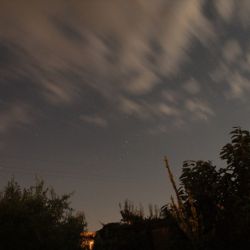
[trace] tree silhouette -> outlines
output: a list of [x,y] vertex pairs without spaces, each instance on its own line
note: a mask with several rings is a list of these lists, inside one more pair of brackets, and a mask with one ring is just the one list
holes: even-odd
[[194,249],[230,249],[243,248],[243,246],[250,246],[250,242],[248,234],[250,227],[250,132],[243,130],[239,127],[235,127],[231,133],[231,142],[225,145],[222,149],[220,155],[222,160],[226,161],[226,167],[218,169],[209,161],[185,161],[183,165],[182,172],[180,179],[180,186],[178,189],[166,158],[165,161],[171,183],[175,192],[177,203],[171,197],[171,203],[163,207],[163,212],[168,218],[172,217],[176,222],[192,244]]
[[69,205],[69,201],[70,195],[64,195],[60,196],[55,193],[53,189],[50,189],[45,186],[43,181],[38,181],[37,184],[28,188],[21,189],[20,185],[13,180],[11,180],[0,195],[0,249],[9,250],[17,249],[24,250],[45,250],[59,249],[62,250],[74,250],[81,249],[81,242],[80,233],[85,229],[86,225],[85,219],[83,214],[75,215]]

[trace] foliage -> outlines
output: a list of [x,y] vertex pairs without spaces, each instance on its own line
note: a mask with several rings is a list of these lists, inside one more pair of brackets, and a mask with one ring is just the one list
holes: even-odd
[[81,242],[80,233],[85,229],[86,225],[85,219],[83,214],[74,215],[72,209],[69,205],[69,201],[70,195],[64,195],[60,196],[55,193],[54,190],[46,187],[45,186],[43,181],[38,181],[35,185],[28,188],[21,189],[20,185],[16,181],[11,180],[0,194],[0,249],[9,250],[17,249],[29,250],[33,249],[40,250],[53,250],[57,249],[64,250],[75,250],[80,249]]
[[121,221],[128,224],[132,224],[137,223],[143,221],[144,217],[144,212],[142,206],[140,206],[140,208],[135,207],[133,203],[128,200],[125,200],[124,204],[119,204],[121,217],[122,217]]
[[185,234],[191,243],[194,249],[230,249],[243,248],[244,245],[250,247],[250,241],[248,235],[250,228],[250,132],[237,127],[231,133],[231,142],[225,145],[222,149],[220,155],[222,160],[226,161],[226,167],[218,169],[209,161],[188,161],[184,162],[180,179],[180,186],[178,189],[166,159],[165,161],[169,176],[176,195],[177,205],[172,197],[172,202],[163,208],[163,212],[167,218],[173,217],[179,227]]
[[144,213],[144,209],[140,204],[139,208],[134,205],[131,201],[127,200],[125,200],[123,204],[119,203],[121,218],[122,216],[121,222],[129,224],[133,224],[143,222],[150,220],[156,220],[160,218],[160,211],[156,205],[153,206],[151,203],[148,208],[149,212],[149,215],[145,215]]
[[166,214],[161,214],[159,209],[155,206],[149,205],[148,209],[149,213],[145,214],[142,206],[136,207],[130,200],[125,200],[124,204],[119,204],[121,216],[122,217],[121,222],[104,224],[102,229],[97,232],[95,239],[94,250],[150,250],[154,249],[161,250],[169,250],[167,249],[176,250],[181,249],[190,250],[190,244],[187,239],[186,236],[179,228],[171,214],[166,210],[169,216],[167,219]]

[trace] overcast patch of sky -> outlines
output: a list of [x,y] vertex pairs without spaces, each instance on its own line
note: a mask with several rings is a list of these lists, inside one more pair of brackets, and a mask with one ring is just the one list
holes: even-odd
[[[215,1],[211,2],[199,0],[181,1],[129,1],[125,2],[112,0],[107,2],[89,1],[36,1],[25,0],[21,3],[5,1],[1,9],[1,45],[7,54],[2,60],[1,75],[1,85],[10,80],[23,78],[30,82],[34,91],[34,95],[38,96],[40,101],[53,106],[78,105],[84,94],[85,86],[90,86],[113,108],[112,112],[117,112],[145,119],[161,121],[170,117],[173,125],[181,121],[191,122],[198,121],[206,122],[216,116],[216,109],[210,96],[204,97],[204,84],[207,88],[215,82],[226,82],[220,90],[225,99],[240,99],[249,93],[249,84],[247,79],[249,60],[249,53],[243,55],[242,41],[236,37],[228,38],[219,34],[215,22],[221,22],[218,27],[235,25],[244,32],[249,25],[249,13],[250,5],[248,1]],[[198,79],[193,75],[183,71],[183,65],[190,64],[199,71],[199,61],[194,61],[190,55],[198,42],[204,50],[210,51],[212,55],[214,49],[220,50],[221,58],[215,57],[215,69],[202,79]],[[10,109],[1,114],[2,127],[6,130],[14,124],[24,124],[24,119],[18,119],[15,112]],[[97,124],[99,115],[108,123],[105,113],[100,105],[99,110],[93,115],[92,122]],[[31,99],[19,96],[18,101],[37,110]],[[214,13],[213,19],[206,15],[207,4],[213,5]],[[90,118],[85,118],[90,114],[82,112],[80,119],[90,123]],[[186,75],[181,83],[176,80],[180,74]],[[9,100],[9,106],[13,106],[17,100]],[[156,99],[150,98],[154,94]],[[205,62],[210,58],[204,58]]]

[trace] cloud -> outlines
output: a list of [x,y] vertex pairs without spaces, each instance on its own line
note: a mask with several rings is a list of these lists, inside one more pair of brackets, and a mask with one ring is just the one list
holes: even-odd
[[225,60],[221,60],[218,64],[216,68],[213,71],[209,73],[209,75],[212,81],[216,82],[217,83],[223,82],[227,76],[230,72],[230,68],[229,67],[224,61]]
[[149,115],[145,113],[147,112],[144,106],[141,104],[135,101],[131,100],[127,98],[122,98],[120,101],[120,105],[119,103],[120,110],[126,114],[131,115],[135,115],[141,117],[146,117],[144,116]]
[[[31,73],[36,75],[36,80],[39,81],[41,75],[43,79],[41,86],[55,94],[62,92],[59,88],[67,84],[57,75],[62,72],[69,72],[82,78],[84,84],[90,84],[105,93],[106,89],[110,87],[119,91],[124,90],[136,95],[151,92],[158,81],[157,73],[167,74],[176,72],[181,62],[186,58],[192,37],[206,41],[204,36],[209,37],[212,33],[212,27],[202,12],[202,0],[181,1],[163,1],[159,0],[151,2],[136,0],[126,2],[111,0],[104,3],[96,0],[92,1],[74,1],[68,2],[56,0],[52,2],[47,0],[31,1],[25,0],[21,2],[15,1],[9,2],[5,0],[1,8],[1,32],[0,37],[17,45],[26,53],[27,57],[25,62],[27,75]],[[117,86],[116,78],[121,79],[125,75],[135,75],[121,86]],[[155,53],[155,49],[152,45],[152,40],[157,44],[162,52],[161,54]],[[69,102],[69,98],[61,95],[61,101]],[[99,82],[99,78],[110,79],[103,84]],[[75,85],[69,79],[67,85]],[[149,60],[150,56],[155,63]],[[114,59],[112,63],[109,58]]]
[[235,72],[230,76],[228,84],[229,84],[229,89],[226,93],[226,96],[230,99],[239,99],[243,100],[247,93],[248,95],[250,92],[250,84],[249,80],[237,72]]
[[26,125],[31,123],[32,122],[31,109],[27,105],[19,103],[15,103],[15,104],[8,105],[5,109],[0,112],[0,133],[3,133],[11,129],[12,128],[22,125]]
[[183,89],[188,93],[194,95],[199,93],[200,91],[200,86],[198,82],[196,81],[198,80],[196,80],[192,78],[193,79],[188,80],[183,86]]
[[231,63],[236,61],[242,54],[242,50],[240,44],[235,40],[227,40],[223,48],[222,54],[227,63]]
[[235,9],[235,1],[233,0],[215,0],[214,2],[217,10],[218,12],[222,17],[223,18],[227,21],[229,21],[232,17],[233,13]]
[[233,39],[228,39],[224,44],[221,52],[222,56],[217,67],[210,75],[211,79],[215,82],[220,84],[223,93],[225,97],[229,100],[238,100],[245,101],[247,96],[250,92],[250,84],[248,78],[248,74],[250,71],[250,67],[249,69],[250,62],[248,50],[246,48],[246,52],[243,53],[243,46],[237,40]]
[[177,104],[179,101],[180,103],[180,101],[182,97],[180,93],[176,91],[170,90],[164,90],[163,92],[162,90],[161,97],[162,98],[164,98],[162,99],[170,103]]
[[196,38],[204,44],[206,44],[209,40],[209,38],[212,39],[214,35],[213,26],[206,18],[202,11],[203,7],[203,1],[197,0],[192,0],[188,1],[170,1],[170,2],[164,13],[165,19],[162,24],[165,30],[161,33],[160,40],[163,50],[161,65],[163,72],[173,73],[177,71],[179,67],[179,64],[188,59],[187,53],[192,42],[192,38]]
[[235,0],[214,0],[214,2],[216,9],[218,13],[224,20],[228,22],[232,20],[233,17],[237,17],[243,27],[246,28],[248,27],[250,23],[250,19],[249,15],[250,11],[250,4],[249,0],[239,0],[241,1]]
[[139,73],[137,73],[135,77],[133,77],[132,81],[127,83],[127,85],[126,87],[129,93],[136,95],[141,95],[146,94],[151,92],[157,82],[157,77],[154,73],[145,70]]
[[248,28],[250,24],[250,15],[249,17],[250,9],[250,2],[247,0],[240,0],[242,1],[237,1],[238,16],[241,21],[244,28]]
[[102,116],[94,115],[81,115],[80,118],[80,120],[86,123],[99,127],[103,128],[108,126],[108,124],[107,120],[101,117]]
[[192,114],[195,119],[204,120],[208,120],[210,116],[213,116],[214,114],[213,110],[210,108],[208,104],[197,99],[190,99],[186,101],[185,105],[187,110]]
[[160,103],[158,106],[158,109],[160,113],[166,116],[170,116],[174,117],[178,116],[176,117],[180,116],[180,112],[176,107],[170,106],[164,103]]
[[45,81],[43,87],[44,87],[43,94],[44,92],[44,96],[50,103],[58,105],[59,104],[68,104],[74,101],[74,100],[77,96],[77,90],[76,86],[73,85],[75,84],[70,85],[68,84],[64,84],[61,82],[56,83]]
[[[187,72],[184,63],[190,65],[196,62],[192,52],[197,44],[200,50],[209,48],[211,50],[221,42],[217,27],[206,13],[207,0],[156,0],[152,1],[134,0],[83,1],[43,0],[34,0],[14,1],[3,1],[0,12],[0,43],[8,46],[9,56],[12,60],[4,68],[0,67],[1,82],[10,82],[13,76],[22,82],[29,81],[35,96],[47,104],[56,106],[77,105],[82,102],[86,101],[86,89],[92,89],[91,95],[103,98],[113,111],[137,117],[141,119],[159,119],[163,116],[178,121],[188,113],[194,113],[202,120],[209,119],[214,113],[205,100],[200,102],[202,91],[200,80],[190,73],[198,74],[201,67],[195,65],[196,71]],[[218,13],[225,20],[229,21],[237,15],[243,25],[247,25],[250,4],[248,0],[236,1],[231,0],[225,1],[219,0],[213,2]],[[227,72],[231,70],[229,64],[237,63],[243,56],[243,48],[239,40],[230,38],[224,45],[222,50],[221,71],[214,72],[213,78],[227,80]],[[105,122],[87,113],[82,115],[83,122],[104,126]],[[229,87],[228,96],[237,96],[242,91]],[[237,88],[246,90],[246,84],[242,84]],[[102,103],[97,103],[99,111],[103,109]],[[197,99],[189,99],[191,95],[196,95]],[[183,79],[191,79],[183,84]],[[105,113],[101,119],[105,120]]]

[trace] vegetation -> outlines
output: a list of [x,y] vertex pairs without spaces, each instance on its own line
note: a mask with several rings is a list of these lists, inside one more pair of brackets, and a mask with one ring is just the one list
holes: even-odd
[[134,224],[146,221],[150,221],[159,219],[160,217],[160,212],[157,206],[149,205],[149,215],[147,216],[145,216],[143,207],[141,205],[138,209],[131,201],[128,200],[125,200],[124,204],[119,204],[121,217],[122,217],[121,222],[128,224]]
[[37,184],[28,188],[21,189],[20,185],[13,180],[11,180],[0,195],[0,249],[9,250],[17,249],[22,250],[54,250],[58,249],[63,250],[76,250],[81,249],[81,240],[80,233],[85,229],[86,225],[85,219],[83,214],[74,215],[72,209],[69,205],[69,201],[70,195],[64,195],[60,196],[55,193],[53,189],[46,188],[43,181],[38,181]]
[[[165,158],[165,165],[176,196],[160,210],[150,205],[149,209],[149,215],[145,217],[143,207],[136,208],[130,201],[126,200],[123,205],[120,204],[121,221],[117,223],[111,223],[104,225],[102,229],[97,232],[95,240],[94,250],[175,250],[179,249],[191,250],[244,249],[250,246],[250,238],[248,234],[250,230],[250,132],[237,127],[231,133],[231,141],[222,148],[220,156],[225,163],[224,168],[218,168],[210,161],[185,161],[182,168],[182,172],[177,185],[169,165],[167,158]],[[43,182],[39,182],[34,186],[23,189],[12,179],[0,195],[0,249],[8,250],[17,249],[78,250],[81,246],[81,239],[80,234],[87,226],[83,215],[74,215],[69,205],[70,195],[56,195],[53,189],[46,188]]]
[[177,189],[174,179],[166,158],[165,160],[166,166],[168,170],[171,182],[175,191],[177,203],[172,197],[171,203],[162,208],[167,218],[172,217],[176,222],[179,227],[186,236],[193,249],[237,249],[250,246],[250,241],[248,234],[250,227],[250,132],[237,127],[231,132],[231,142],[225,145],[220,152],[221,159],[226,162],[225,168],[218,168],[209,161],[188,161],[184,162],[181,176],[180,177],[180,187]]
[[181,249],[185,250],[192,249],[196,250],[243,249],[250,247],[250,238],[248,234],[250,230],[250,133],[236,126],[231,133],[231,141],[223,147],[220,153],[220,157],[225,163],[225,167],[221,168],[216,167],[211,161],[184,161],[182,169],[182,173],[179,179],[179,187],[177,184],[171,171],[167,158],[165,158],[165,165],[169,174],[169,178],[175,193],[175,198],[171,197],[171,201],[161,209],[161,214],[156,213],[156,216],[144,216],[143,209],[134,207],[132,203],[126,201],[123,206],[119,205],[122,218],[120,223],[112,223],[105,225],[97,234],[95,250],[111,249],[138,250],[142,249],[173,250]]
[[149,211],[148,215],[145,215],[143,207],[137,207],[130,201],[126,200],[123,204],[120,204],[121,221],[117,223],[109,223],[104,225],[102,229],[98,231],[95,239],[94,250],[154,250],[181,249],[187,244],[185,235],[179,228],[173,219],[167,219],[161,215],[159,209],[155,206],[149,205]]

